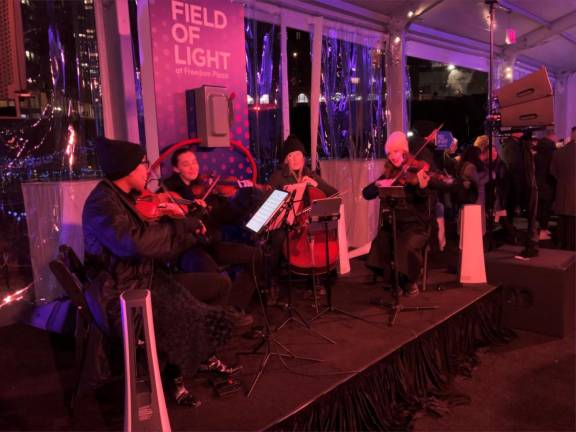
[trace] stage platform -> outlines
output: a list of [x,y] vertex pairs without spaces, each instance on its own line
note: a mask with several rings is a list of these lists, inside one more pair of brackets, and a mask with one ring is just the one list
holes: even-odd
[[[495,286],[455,287],[455,275],[434,271],[430,274],[429,290],[416,298],[402,299],[404,305],[439,306],[436,310],[401,313],[394,328],[388,325],[388,314],[369,301],[377,296],[387,295],[379,284],[368,284],[369,276],[360,260],[354,260],[352,274],[340,278],[334,289],[335,305],[362,318],[361,320],[331,313],[314,322],[313,329],[334,340],[332,344],[310,333],[296,323],[291,323],[275,335],[296,355],[318,358],[323,362],[286,360],[286,367],[276,358],[272,359],[250,398],[243,393],[236,393],[226,398],[217,398],[207,379],[197,379],[193,386],[193,394],[204,402],[198,410],[169,406],[170,418],[173,430],[339,430],[362,429],[395,430],[408,428],[412,416],[429,392],[437,394],[443,390],[451,374],[458,372],[473,355],[478,342],[487,344],[504,340],[499,328],[501,299],[500,290]],[[39,429],[110,430],[122,428],[122,393],[96,400],[93,395],[86,397],[78,404],[74,421],[67,418],[63,406],[64,388],[71,385],[71,361],[48,361],[60,356],[44,353],[37,368],[42,385],[37,389],[23,371],[7,376],[5,370],[0,376],[6,384],[0,395],[5,416],[0,425],[22,430]],[[261,361],[261,356],[242,356],[237,359],[244,367],[238,377],[247,389]],[[233,364],[236,352],[248,350],[255,345],[254,341],[237,336],[221,357]],[[313,316],[314,310],[310,301],[302,299],[302,292],[297,290],[298,308],[307,318]],[[271,308],[273,322],[281,322],[285,312],[277,308]],[[439,283],[452,287],[438,292],[434,287]],[[7,388],[22,388],[15,395],[7,392]],[[47,417],[33,420],[34,413]],[[34,351],[41,347],[28,347],[27,352]],[[25,369],[33,367],[27,359]],[[34,407],[28,405],[30,401],[35,401]]]
[[[352,275],[341,278],[335,289],[335,305],[360,317],[365,321],[332,313],[313,323],[313,328],[337,343],[331,344],[312,334],[296,323],[292,323],[277,334],[278,339],[297,355],[318,358],[324,362],[286,361],[290,371],[276,359],[269,365],[250,398],[237,394],[228,399],[214,399],[207,388],[198,388],[197,393],[205,402],[201,409],[194,411],[172,410],[170,414],[174,429],[199,430],[226,430],[307,429],[307,415],[317,416],[317,408],[325,411],[325,416],[344,416],[343,413],[331,412],[318,402],[344,390],[350,398],[350,389],[364,375],[369,376],[405,347],[445,324],[458,315],[480,303],[488,296],[495,293],[496,287],[491,285],[426,292],[415,298],[402,299],[403,305],[438,306],[436,310],[401,313],[395,326],[389,327],[387,312],[369,303],[371,299],[383,294],[383,289],[378,285],[370,286],[365,283],[368,275],[363,270],[357,261]],[[243,356],[240,361],[245,366],[240,378],[248,385],[258,369],[260,357],[249,358]],[[432,285],[442,282],[454,287],[454,275],[434,272]],[[308,317],[313,316],[314,310],[310,303],[300,302],[299,308]],[[309,425],[315,429],[331,423],[328,418]],[[244,350],[250,346],[242,341],[234,349]],[[282,314],[275,310],[273,314],[275,322],[281,321]],[[421,367],[425,368],[427,359],[421,359]],[[388,419],[373,419],[374,424]]]

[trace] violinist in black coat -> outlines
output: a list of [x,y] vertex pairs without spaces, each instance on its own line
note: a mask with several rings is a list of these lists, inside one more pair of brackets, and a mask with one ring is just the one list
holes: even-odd
[[[405,182],[404,188],[406,196],[406,207],[396,210],[397,236],[396,261],[402,287],[406,296],[414,296],[420,293],[416,282],[420,276],[423,262],[422,251],[429,240],[431,219],[427,189],[430,179],[424,168],[425,163],[421,161],[416,161],[409,155],[408,144],[405,134],[401,132],[393,132],[386,142],[387,159],[384,172],[376,181],[366,186],[362,192],[365,199],[370,200],[378,197],[378,189],[382,187],[391,186],[392,179],[402,170],[405,164],[410,163],[414,166],[423,167],[416,173],[410,173],[411,179]],[[380,230],[372,243],[366,266],[383,275],[387,279],[392,277],[392,271],[390,264],[392,260],[392,230],[391,221],[386,217],[382,217]]]
[[[107,178],[99,183],[86,200],[83,212],[83,229],[85,249],[85,261],[89,283],[86,291],[99,307],[100,326],[108,335],[108,339],[118,344],[121,339],[121,322],[119,296],[122,292],[132,289],[150,289],[159,358],[164,361],[164,378],[176,402],[181,405],[198,406],[197,402],[190,394],[184,385],[182,377],[184,373],[193,374],[230,336],[231,324],[222,308],[209,306],[199,301],[165,269],[163,263],[196,244],[205,232],[205,226],[196,218],[188,217],[161,219],[155,222],[145,221],[135,209],[134,192],[139,193],[145,189],[148,170],[145,153],[139,145],[121,141],[99,139],[96,143],[96,153],[101,167]],[[107,365],[101,362],[98,372],[104,371]],[[215,360],[209,363],[214,366]]]

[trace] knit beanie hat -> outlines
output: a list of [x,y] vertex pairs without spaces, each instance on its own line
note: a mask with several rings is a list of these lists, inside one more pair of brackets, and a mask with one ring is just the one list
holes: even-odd
[[473,144],[475,147],[479,147],[482,150],[486,149],[488,147],[489,143],[489,137],[486,135],[481,135],[477,137]]
[[282,148],[281,161],[284,161],[287,155],[292,152],[296,151],[300,151],[305,155],[305,148],[302,142],[294,135],[290,135],[284,142]]
[[389,136],[385,144],[385,149],[386,155],[393,151],[398,149],[404,151],[402,152],[408,153],[409,151],[408,142],[406,136],[403,132],[399,131],[395,131]]
[[112,181],[120,179],[126,176],[136,169],[141,162],[146,153],[140,145],[125,141],[117,140],[113,140],[103,137],[97,137],[94,141],[95,152],[100,166],[106,177]]

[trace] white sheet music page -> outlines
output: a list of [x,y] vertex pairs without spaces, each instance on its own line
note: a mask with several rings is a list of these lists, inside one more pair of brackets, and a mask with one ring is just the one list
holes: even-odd
[[258,233],[280,208],[288,194],[287,192],[276,190],[272,192],[272,193],[247,223],[245,226],[254,232]]

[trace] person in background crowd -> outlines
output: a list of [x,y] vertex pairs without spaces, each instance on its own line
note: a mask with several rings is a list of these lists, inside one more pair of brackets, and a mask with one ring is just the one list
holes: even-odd
[[506,168],[498,154],[495,142],[493,143],[492,152],[492,181],[488,181],[489,173],[488,161],[489,157],[489,137],[486,135],[481,135],[475,139],[474,146],[481,149],[480,158],[484,168],[480,176],[480,183],[486,183],[484,204],[487,209],[490,204],[493,210],[494,222],[500,222],[508,235],[514,235],[514,229],[509,225],[506,216],[505,202],[506,188],[505,182],[506,176]]
[[[436,148],[436,140],[433,139],[420,151],[425,141],[434,131],[439,125],[431,121],[425,120],[419,120],[414,125],[414,134],[409,140],[409,148],[411,155],[419,151],[418,159],[427,162],[431,172],[437,172],[454,174],[454,159],[458,146],[458,140],[454,138],[449,148],[445,150]],[[432,240],[431,248],[443,251],[446,245],[446,228],[445,215],[447,207],[452,208],[449,190],[438,190],[430,190],[431,206],[435,214],[435,219],[432,225],[432,238],[437,240],[437,245]]]
[[575,190],[576,180],[576,127],[572,127],[570,141],[563,147],[557,150],[553,156],[550,171],[551,175],[555,177],[556,181],[556,189],[555,200],[553,209],[558,216],[558,227],[556,235],[556,241],[561,249],[576,250],[576,194]]
[[545,240],[550,239],[550,233],[548,229],[548,224],[553,205],[556,185],[555,180],[550,171],[552,159],[555,151],[557,138],[553,130],[548,130],[545,137],[539,140],[536,147],[536,153],[534,158],[536,181],[538,189],[538,208],[539,240]]
[[459,195],[459,201],[461,205],[470,204],[480,204],[484,212],[485,200],[485,186],[488,180],[484,165],[480,158],[481,156],[481,149],[477,146],[468,146],[463,152],[458,164],[457,173],[457,177],[462,188],[458,191]]
[[151,293],[155,328],[159,358],[164,361],[163,380],[175,402],[180,405],[198,406],[199,402],[188,391],[183,380],[184,373],[192,374],[201,369],[226,373],[235,372],[213,356],[214,351],[229,339],[231,324],[222,308],[209,306],[197,300],[189,291],[196,284],[206,284],[214,282],[196,277],[177,280],[164,268],[163,263],[197,244],[205,233],[205,226],[195,217],[186,217],[178,206],[165,206],[169,216],[150,222],[143,219],[135,208],[136,196],[144,192],[147,180],[148,166],[145,153],[139,144],[100,138],[95,141],[96,155],[106,178],[97,185],[85,202],[82,219],[85,249],[85,261],[89,283],[86,291],[99,302],[105,315],[102,326],[110,330],[109,339],[120,345],[122,332],[119,295],[128,289],[149,289]]
[[524,207],[525,195],[523,187],[524,181],[523,182],[522,144],[520,140],[522,137],[522,132],[517,132],[506,138],[501,141],[501,150],[500,155],[503,163],[506,169],[506,177],[504,181],[507,185],[505,204],[507,216],[510,225],[514,227],[514,219],[516,214],[516,210],[518,206]]
[[508,187],[506,199],[506,211],[509,224],[513,226],[517,206],[526,210],[528,225],[525,242],[525,247],[521,253],[522,257],[529,258],[538,255],[538,237],[537,222],[538,190],[536,184],[534,159],[531,135],[516,132],[502,141],[501,156],[506,168],[507,178],[506,183]]

